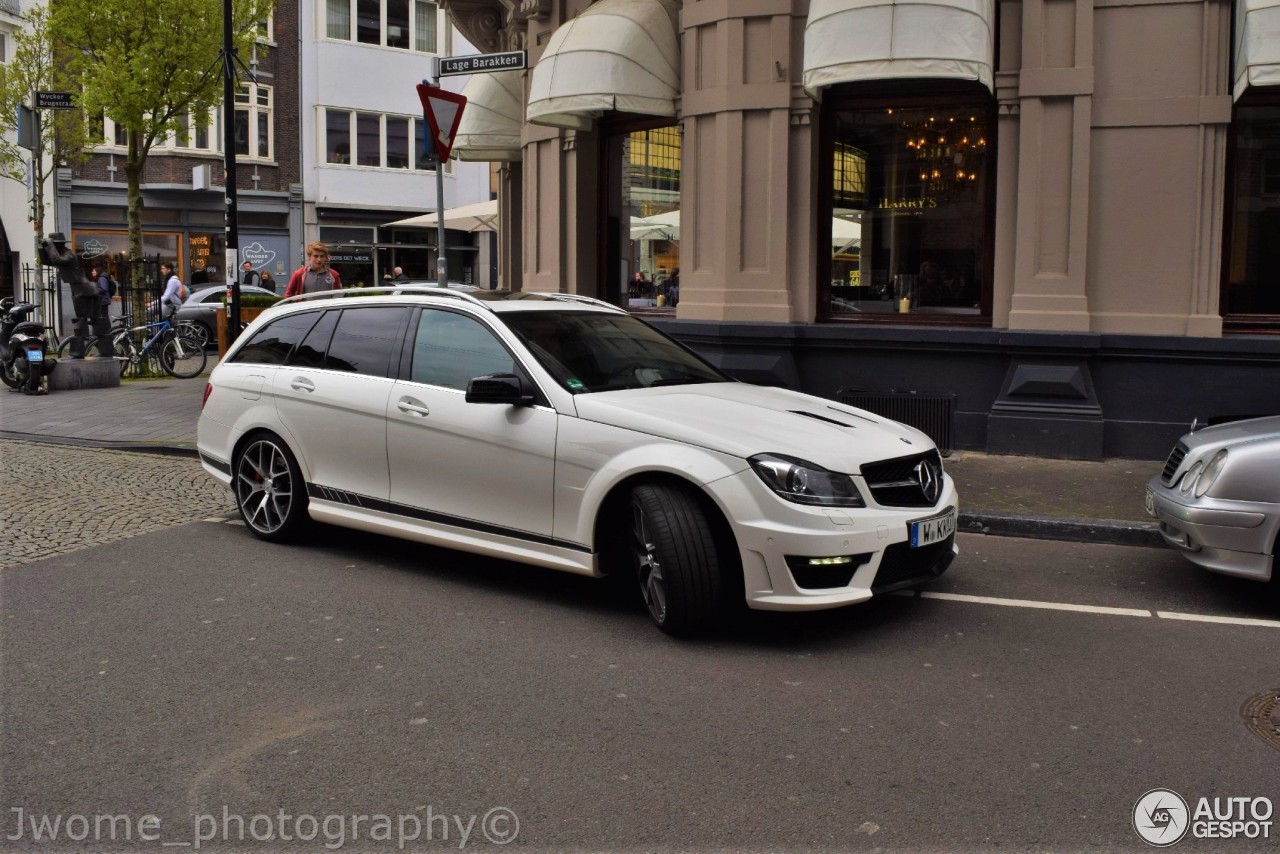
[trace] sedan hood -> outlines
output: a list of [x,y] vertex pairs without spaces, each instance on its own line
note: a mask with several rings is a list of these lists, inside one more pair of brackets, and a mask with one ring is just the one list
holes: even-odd
[[793,456],[841,473],[857,473],[862,464],[921,453],[935,448],[933,442],[922,432],[862,410],[796,392],[732,382],[688,385],[578,395],[574,398],[580,418],[694,445],[744,458],[766,452]]
[[1220,447],[1243,442],[1249,442],[1273,438],[1280,438],[1280,415],[1229,422],[1201,429],[1184,437],[1185,441],[1189,448],[1200,448],[1206,446]]

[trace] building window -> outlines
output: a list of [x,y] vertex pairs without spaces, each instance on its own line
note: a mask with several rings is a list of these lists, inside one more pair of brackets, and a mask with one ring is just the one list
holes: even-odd
[[607,190],[606,285],[602,296],[613,303],[643,311],[673,310],[679,302],[681,130],[678,124],[644,129],[624,130],[607,135],[606,183]]
[[326,0],[326,38],[426,53],[437,53],[437,37],[439,14],[438,3],[427,0]]
[[236,154],[250,159],[273,160],[272,103],[272,87],[256,84],[244,84],[236,92],[235,130]]
[[829,224],[829,285],[823,297],[828,317],[846,319],[903,319],[903,314],[919,320],[946,322],[990,316],[992,208],[990,194],[995,159],[991,144],[994,111],[988,93],[982,95],[924,99],[900,98],[893,102],[829,102],[825,126],[830,132],[823,182],[830,190],[831,205],[819,220]]
[[274,35],[273,14],[269,12],[265,19],[258,22],[257,33],[257,41],[267,43],[274,43]]
[[221,150],[211,129],[215,121],[213,113],[204,112],[195,114],[188,113],[180,118],[181,126],[160,148],[178,151],[198,151],[215,153]]
[[1220,308],[1226,329],[1269,331],[1280,329],[1280,282],[1274,274],[1280,266],[1280,97],[1250,95],[1236,106],[1232,128],[1233,172],[1229,177],[1227,257],[1224,264],[1224,282]]
[[4,64],[7,62],[8,52],[8,34],[4,32],[0,32],[0,64]]
[[[332,165],[345,165],[390,169],[411,169],[429,171],[434,170],[434,164],[421,153],[425,139],[425,123],[422,119],[396,115],[330,109],[325,110],[325,162]],[[446,163],[445,173],[451,174],[452,168]],[[352,150],[353,138],[355,142],[354,158]]]

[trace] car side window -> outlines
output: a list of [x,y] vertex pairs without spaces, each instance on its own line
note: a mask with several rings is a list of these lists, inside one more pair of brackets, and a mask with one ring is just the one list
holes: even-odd
[[386,307],[348,308],[343,310],[329,345],[323,368],[389,378],[393,352],[398,352],[397,346],[410,309],[406,307]]
[[220,303],[223,299],[226,293],[217,289],[204,296],[199,303],[204,304],[211,304]]
[[470,380],[475,377],[495,373],[515,373],[513,357],[490,330],[471,317],[448,311],[424,309],[420,316],[415,338],[410,375],[412,381],[465,391]]
[[319,316],[319,312],[306,312],[297,314],[292,314],[269,323],[256,333],[229,361],[236,363],[257,363],[271,365],[284,364],[294,346],[305,336]]
[[289,366],[319,369],[325,367],[325,358],[340,312],[336,310],[326,311],[294,351],[289,361]]

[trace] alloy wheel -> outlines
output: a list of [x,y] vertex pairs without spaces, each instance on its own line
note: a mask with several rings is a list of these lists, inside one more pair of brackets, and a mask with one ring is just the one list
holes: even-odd
[[293,484],[289,464],[281,449],[266,439],[253,442],[241,455],[236,475],[236,491],[239,505],[245,522],[263,535],[279,531],[288,518],[293,499]]

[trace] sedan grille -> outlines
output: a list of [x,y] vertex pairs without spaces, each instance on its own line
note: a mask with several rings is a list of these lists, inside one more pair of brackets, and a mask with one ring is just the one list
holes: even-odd
[[1179,442],[1172,451],[1165,465],[1161,475],[1161,482],[1167,486],[1172,484],[1174,476],[1186,455],[1189,449],[1184,443]]
[[881,507],[932,507],[937,503],[942,485],[943,470],[940,455],[936,449],[928,452],[865,465],[860,468],[874,499]]

